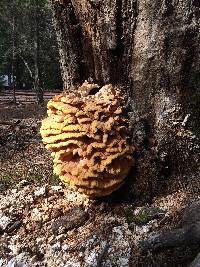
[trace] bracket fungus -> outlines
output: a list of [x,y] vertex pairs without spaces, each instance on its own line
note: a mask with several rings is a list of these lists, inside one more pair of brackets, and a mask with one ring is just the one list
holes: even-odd
[[134,162],[132,155],[134,147],[129,144],[128,129],[128,120],[125,118],[122,103],[123,98],[118,90],[114,89],[112,85],[106,85],[101,88],[97,85],[86,82],[75,91],[66,93],[56,96],[48,102],[48,118],[44,119],[40,131],[46,148],[52,151],[52,155],[54,164],[54,171],[60,178],[65,183],[73,187],[80,192],[85,194],[90,198],[108,195],[119,188],[124,182],[124,180]]

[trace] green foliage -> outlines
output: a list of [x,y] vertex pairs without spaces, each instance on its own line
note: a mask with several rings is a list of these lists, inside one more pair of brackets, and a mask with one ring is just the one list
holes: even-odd
[[[52,21],[51,12],[48,4],[48,0],[13,0],[9,1],[1,0],[0,11],[0,75],[8,75],[11,71],[12,62],[14,65],[14,74],[16,77],[16,83],[20,88],[23,82],[31,87],[33,86],[34,66],[34,37],[36,30],[36,25],[34,24],[35,18],[35,10],[37,10],[37,23],[39,46],[39,59],[38,59],[40,83],[44,90],[47,89],[57,89],[62,87],[59,65],[59,58],[55,32],[53,28]],[[15,58],[13,63],[13,39],[15,48],[14,54]]]
[[137,224],[144,224],[148,222],[149,220],[148,216],[145,211],[142,211],[140,212],[136,215],[134,215],[133,210],[130,208],[126,210],[125,213],[128,224],[133,223],[133,222]]
[[52,176],[50,178],[49,183],[52,185],[59,185],[61,181],[60,180],[58,176],[54,174],[52,174]]
[[43,176],[37,173],[32,173],[27,177],[28,179],[28,180],[35,183],[35,182],[40,184],[40,182],[41,184],[43,180]]
[[129,208],[125,210],[125,213],[127,221],[130,225],[130,223],[134,223],[140,225],[141,225],[145,224],[154,219],[156,219],[161,218],[165,216],[165,211],[164,211],[157,207],[142,207],[137,210],[137,211],[135,215],[132,209],[133,208]]
[[[35,172],[37,173],[32,173],[28,175],[27,180],[34,183],[40,184],[44,183],[45,179],[43,175],[39,173]],[[48,181],[46,178],[46,182],[48,182],[48,184],[53,185],[58,185],[60,184],[60,180],[58,176],[54,174],[52,174],[49,178],[48,176]]]
[[0,188],[0,192],[3,191],[5,191],[3,190],[10,187],[14,184],[14,180],[13,180],[11,175],[9,174],[4,174],[2,178],[0,180],[0,186],[1,184]]

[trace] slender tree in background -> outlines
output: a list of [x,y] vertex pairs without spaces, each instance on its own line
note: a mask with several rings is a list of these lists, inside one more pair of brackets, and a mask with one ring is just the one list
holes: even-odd
[[[11,77],[15,77],[15,88],[20,90],[23,88],[32,89],[36,92],[37,98],[37,103],[42,102],[42,98],[43,90],[52,89],[59,89],[62,85],[59,71],[58,52],[54,30],[52,26],[52,18],[48,2],[45,0],[23,0],[9,1],[1,0],[0,11],[0,75],[7,75],[11,85]],[[13,25],[13,17],[15,22]]]
[[43,103],[44,99],[43,98],[43,91],[40,84],[39,69],[39,15],[39,7],[38,0],[34,0],[34,89],[36,93],[38,103]]
[[194,96],[198,93],[198,87],[193,78],[199,71],[199,11],[200,6],[199,1],[185,0],[181,1],[149,0],[72,0],[52,0],[51,2],[60,55],[61,71],[65,89],[82,82],[90,77],[101,84],[110,83],[124,88],[124,92],[128,97],[128,103],[133,127],[132,132],[134,141],[143,152],[139,154],[137,175],[135,176],[137,192],[149,190],[154,192],[162,186],[163,191],[167,185],[179,180],[187,185],[187,177],[199,171],[197,146],[191,144],[193,121]]
[[[13,4],[12,11],[12,69],[11,76],[13,95],[13,100],[14,104],[16,104],[16,100],[15,83],[15,75],[14,71],[15,59],[15,34],[16,36],[15,30],[16,26],[15,28],[15,23],[16,23],[14,11],[14,6]],[[11,83],[9,81],[9,88]]]

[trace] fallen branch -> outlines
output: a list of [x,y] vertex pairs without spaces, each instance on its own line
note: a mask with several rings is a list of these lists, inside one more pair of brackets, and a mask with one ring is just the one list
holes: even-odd
[[150,249],[153,250],[170,248],[190,245],[197,244],[200,242],[200,222],[181,228],[176,229],[172,231],[153,236],[146,240],[140,242],[140,245],[143,251],[148,250]]

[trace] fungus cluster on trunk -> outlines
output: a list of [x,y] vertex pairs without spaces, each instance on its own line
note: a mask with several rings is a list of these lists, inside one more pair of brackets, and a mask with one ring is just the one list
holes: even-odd
[[60,178],[64,182],[90,197],[96,197],[108,195],[119,188],[124,182],[124,180],[134,162],[132,155],[134,148],[129,144],[128,131],[128,122],[124,115],[122,104],[122,97],[119,91],[113,88],[112,85],[106,85],[101,88],[98,85],[85,83],[75,91],[56,96],[48,102],[48,117],[42,121],[41,134],[46,148],[52,151],[54,166],[54,171]]

